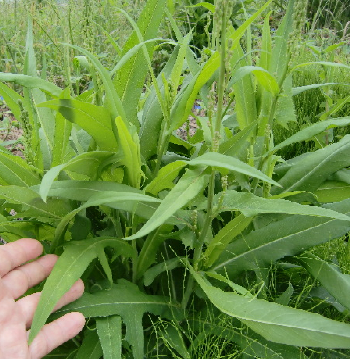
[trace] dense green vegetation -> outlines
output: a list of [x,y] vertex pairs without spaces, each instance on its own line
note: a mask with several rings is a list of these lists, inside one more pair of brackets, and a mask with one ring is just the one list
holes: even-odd
[[[1,1],[0,7],[5,16],[0,28],[0,90],[3,119],[0,129],[11,131],[11,124],[24,132],[20,139],[0,144],[0,236],[10,242],[22,237],[34,237],[43,242],[46,252],[61,255],[43,289],[30,334],[31,341],[46,322],[71,311],[81,311],[89,320],[84,332],[46,357],[66,358],[345,358],[350,357],[350,263],[348,236],[350,229],[350,102],[349,27],[344,16],[350,8],[331,0],[247,1],[217,0],[210,2],[152,0],[144,1]],[[82,298],[53,314],[49,314],[62,294],[81,276],[87,289]],[[15,156],[13,150],[21,143],[24,156]]]

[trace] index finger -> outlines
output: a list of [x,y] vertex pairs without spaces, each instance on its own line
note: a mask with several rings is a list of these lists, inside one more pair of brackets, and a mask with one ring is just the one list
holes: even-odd
[[34,239],[28,238],[23,238],[16,241],[0,246],[0,277],[2,277],[13,269],[30,260],[34,259],[40,255],[43,251],[43,247],[40,242]]

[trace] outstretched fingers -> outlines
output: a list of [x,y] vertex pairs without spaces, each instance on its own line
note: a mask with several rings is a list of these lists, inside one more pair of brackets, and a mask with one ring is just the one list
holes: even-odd
[[[31,325],[36,308],[40,299],[40,293],[38,292],[20,299],[16,302],[22,315],[28,329]],[[74,283],[74,284],[68,292],[64,294],[55,307],[54,310],[55,311],[72,302],[79,298],[83,294],[84,290],[84,284],[81,279]]]
[[46,355],[57,347],[70,339],[74,337],[83,329],[85,322],[84,316],[80,313],[69,313],[58,319],[49,324],[45,325],[38,335],[33,341],[29,347],[30,357],[32,359],[39,359]]
[[28,238],[22,238],[15,242],[9,243],[5,245],[0,246],[0,277],[2,277],[8,273],[15,268],[28,261],[34,259],[40,255],[43,251],[43,247],[41,243],[34,239]]
[[39,283],[49,276],[58,258],[57,256],[53,255],[47,255],[40,258],[35,261],[21,266],[14,269],[7,274],[2,278],[2,281],[5,286],[8,293],[15,299],[19,298],[22,295],[30,288]]

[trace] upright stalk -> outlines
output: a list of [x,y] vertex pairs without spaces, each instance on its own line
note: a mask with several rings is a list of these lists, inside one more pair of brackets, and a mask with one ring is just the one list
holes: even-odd
[[[223,113],[223,105],[225,88],[226,64],[226,29],[229,17],[228,15],[231,1],[221,0],[216,3],[216,23],[220,23],[221,27],[217,36],[221,40],[219,49],[221,56],[219,79],[217,87],[218,99],[215,123],[213,120],[211,125],[212,131],[212,146],[211,150],[214,152],[218,152],[219,148],[221,125]],[[193,266],[195,270],[199,270],[203,246],[208,233],[211,227],[213,210],[212,211],[215,186],[215,179],[216,171],[212,170],[209,182],[207,200],[207,208],[206,215],[203,226],[195,245],[193,261]],[[188,302],[194,286],[194,279],[190,275],[186,288],[182,302],[182,307],[186,308]]]

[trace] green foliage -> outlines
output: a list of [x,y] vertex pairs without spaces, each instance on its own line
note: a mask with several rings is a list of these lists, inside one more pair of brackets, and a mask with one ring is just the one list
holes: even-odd
[[[289,37],[295,35],[293,16],[298,1],[291,0],[275,36],[271,36],[268,13],[263,21],[260,48],[252,41],[252,26],[273,2],[269,0],[251,16],[242,5],[245,20],[233,25],[229,21],[234,10],[231,0],[196,4],[213,13],[214,28],[210,32],[209,46],[198,61],[189,46],[193,34],[183,35],[172,19],[173,2],[148,0],[136,21],[111,1],[99,5],[115,14],[118,10],[131,25],[132,32],[123,45],[106,36],[119,57],[110,71],[102,57],[91,51],[91,42],[78,47],[71,36],[65,50],[83,54],[76,60],[91,73],[93,86],[82,93],[73,91],[68,77],[65,90],[37,75],[32,22],[29,17],[24,74],[0,73],[0,92],[23,128],[26,141],[25,159],[0,151],[0,235],[9,241],[25,236],[34,236],[44,243],[46,251],[61,256],[45,284],[29,336],[32,341],[44,324],[70,311],[80,311],[90,320],[82,335],[51,354],[67,358],[118,358],[201,357],[314,358],[316,352],[349,355],[350,327],[347,322],[349,275],[316,253],[318,248],[344,236],[350,231],[350,135],[325,142],[313,151],[284,158],[283,151],[296,144],[349,125],[349,116],[333,118],[348,103],[348,97],[330,102],[318,122],[288,133],[280,142],[274,139],[280,125],[287,129],[296,124],[299,116],[296,97],[317,89],[329,97],[329,87],[337,83],[332,68],[348,73],[349,66],[322,57],[296,64],[292,56],[295,44]],[[168,61],[156,77],[152,62],[159,29],[166,15],[176,35]],[[61,296],[82,276],[86,290],[81,298],[53,314],[52,310]],[[311,66],[323,68],[325,78],[301,84],[294,81]],[[187,123],[190,114],[197,133],[183,139],[176,130]],[[86,21],[91,21],[92,2],[86,1]],[[334,299],[320,303],[316,293],[325,293]],[[202,107],[199,113],[192,108],[199,101]],[[19,95],[10,84],[24,88]]]

